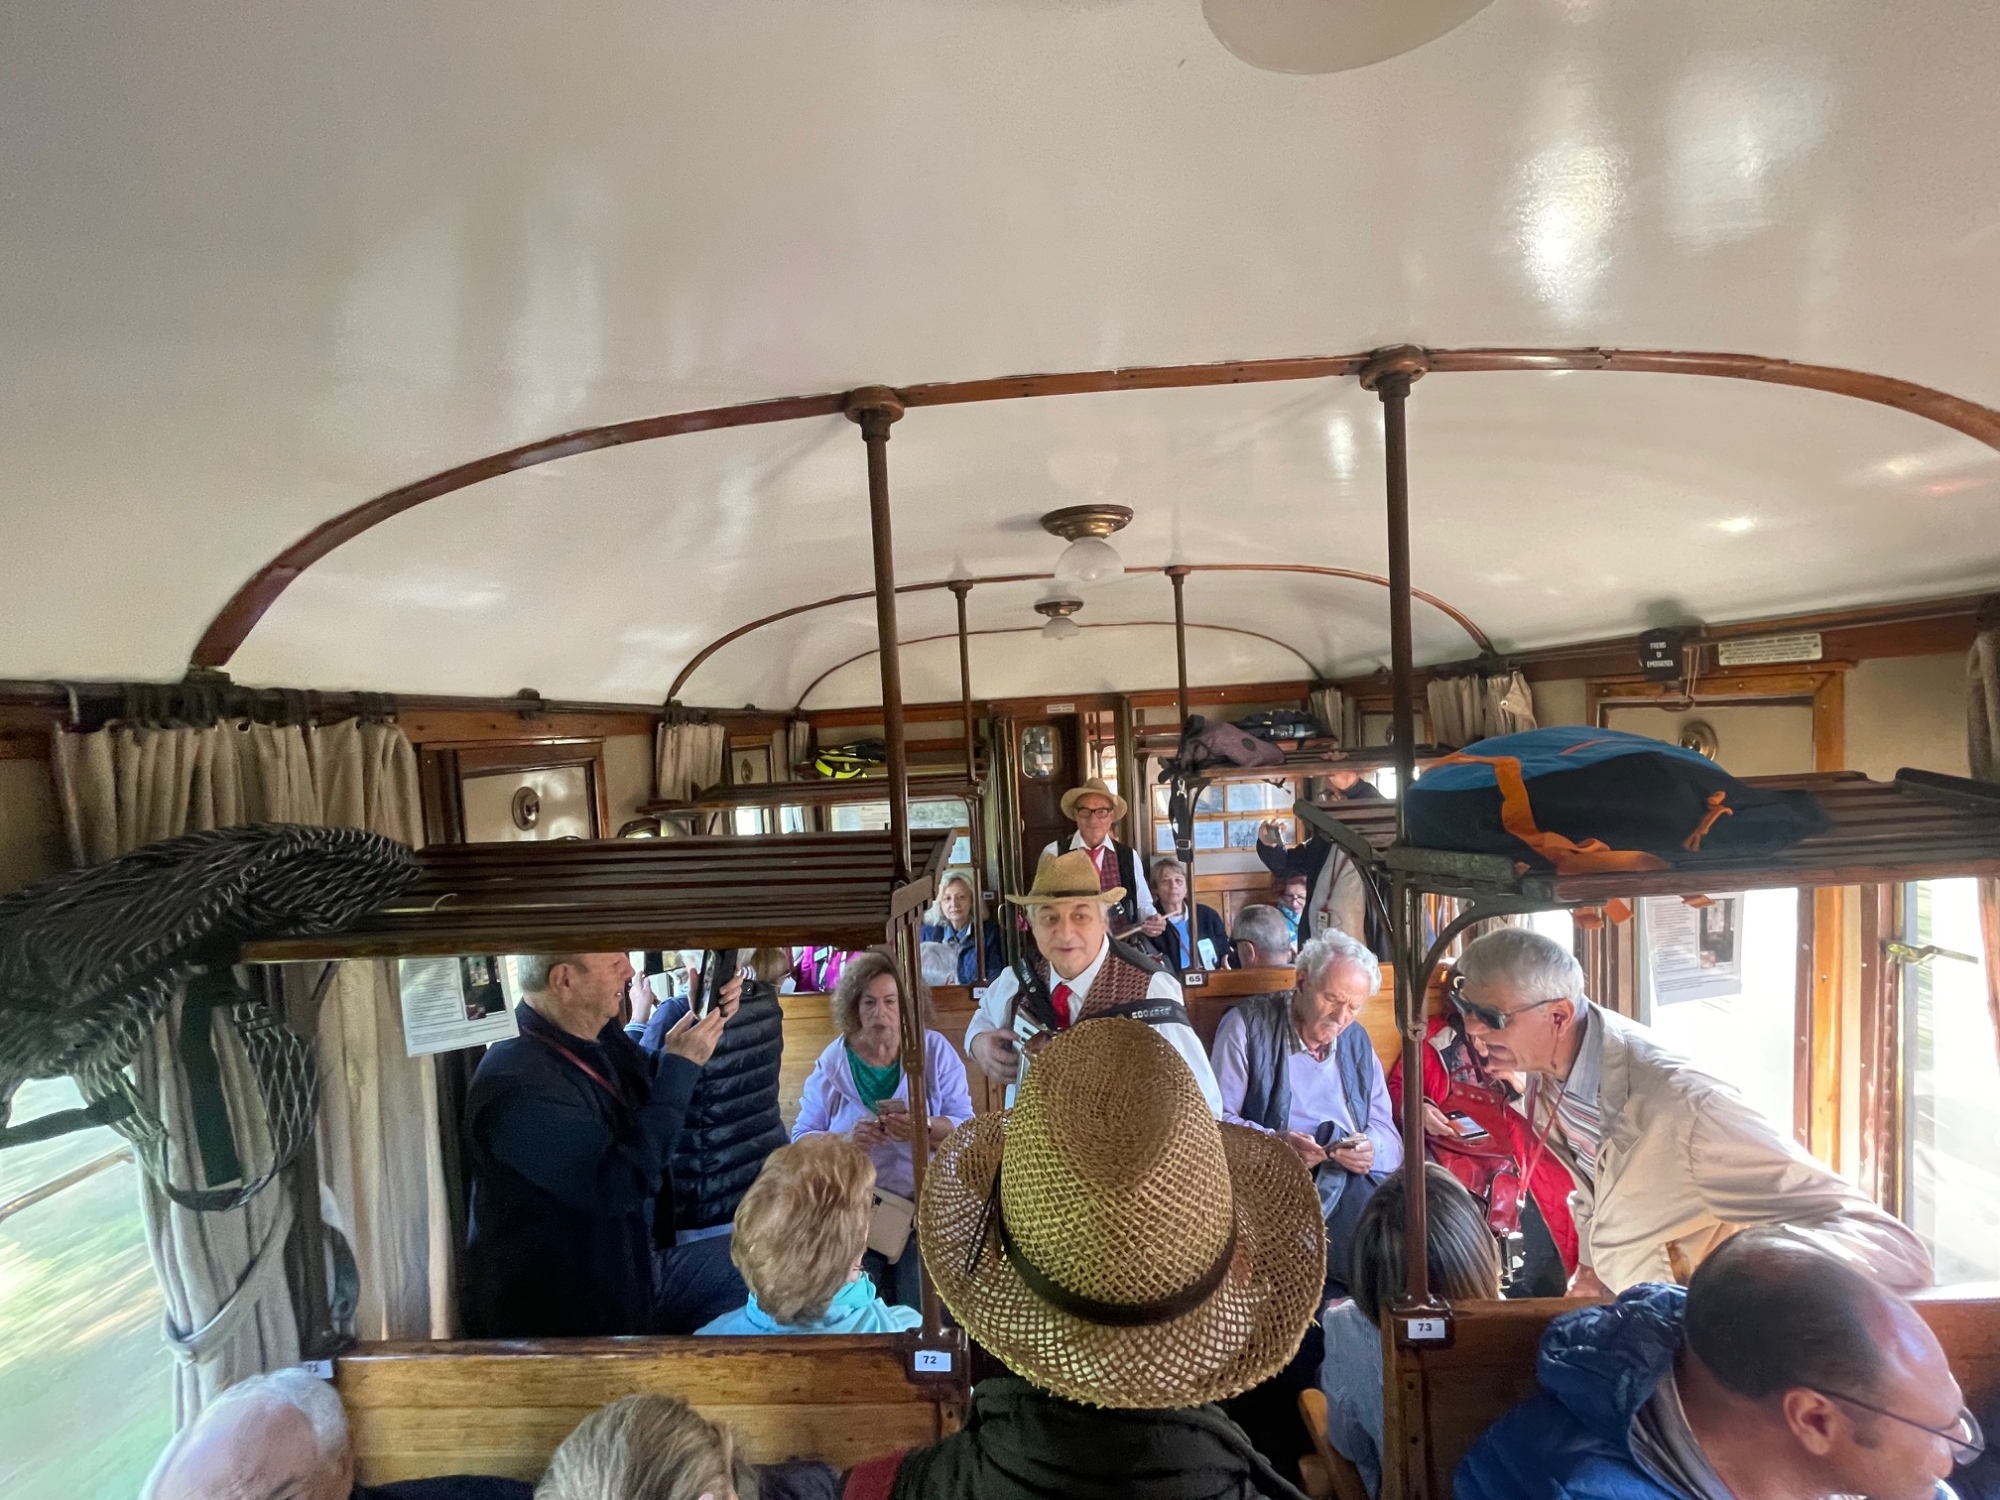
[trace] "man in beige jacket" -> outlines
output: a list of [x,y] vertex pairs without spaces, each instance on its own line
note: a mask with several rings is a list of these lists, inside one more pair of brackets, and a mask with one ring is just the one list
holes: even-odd
[[1577,1186],[1571,1200],[1581,1245],[1571,1295],[1613,1294],[1643,1281],[1685,1281],[1705,1256],[1738,1228],[1786,1224],[1896,1291],[1931,1285],[1929,1253],[1909,1229],[1803,1150],[1726,1085],[1660,1045],[1647,1029],[1586,1000],[1581,968],[1562,946],[1526,928],[1505,928],[1479,938],[1460,957],[1454,999],[1471,1041],[1494,1072],[1530,1074],[1526,1110],[1539,1138],[1568,1168]]

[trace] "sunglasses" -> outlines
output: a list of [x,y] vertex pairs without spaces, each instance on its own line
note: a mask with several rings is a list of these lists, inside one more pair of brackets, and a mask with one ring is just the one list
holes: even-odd
[[1986,1446],[1983,1432],[1977,1420],[1969,1410],[1962,1409],[1951,1427],[1944,1429],[1935,1428],[1841,1393],[1808,1387],[1822,1396],[1856,1407],[1918,1429],[1942,1440],[1948,1445],[1957,1466],[1967,1465],[1979,1458]]
[[1464,995],[1464,975],[1453,974],[1446,990],[1452,1005],[1462,1017],[1478,1021],[1483,1028],[1496,1031],[1504,1030],[1512,1019],[1532,1010],[1555,1003],[1559,997],[1533,1002],[1512,1011],[1504,1011],[1469,1000]]

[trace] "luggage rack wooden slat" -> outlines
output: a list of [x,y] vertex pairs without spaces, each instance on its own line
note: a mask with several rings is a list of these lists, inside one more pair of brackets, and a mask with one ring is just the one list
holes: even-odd
[[1595,905],[1614,898],[1703,895],[1775,887],[1819,887],[2000,874],[2000,798],[1978,782],[1904,770],[1891,782],[1875,782],[1852,773],[1744,778],[1753,787],[1812,791],[1829,819],[1828,830],[1772,853],[1732,858],[1692,859],[1666,870],[1575,875],[1517,871],[1506,857],[1394,845],[1394,810],[1354,804],[1295,809],[1312,827],[1334,819],[1364,840],[1388,868],[1406,873],[1430,893],[1532,906]]
[[898,883],[892,835],[880,832],[436,846],[417,853],[423,875],[418,885],[342,933],[269,939],[245,945],[243,961],[268,963],[343,958],[463,955],[531,951],[607,951],[658,947],[735,948],[823,943],[856,949],[881,944],[895,919],[930,896],[955,834],[949,830],[914,830],[912,879]]
[[[822,806],[888,801],[891,795],[887,776],[865,776],[847,780],[811,780],[717,788],[690,799],[648,801],[637,810],[648,815],[677,815],[782,806]],[[974,797],[981,793],[985,782],[957,774],[930,775],[913,766],[910,777],[909,794],[912,801]]]

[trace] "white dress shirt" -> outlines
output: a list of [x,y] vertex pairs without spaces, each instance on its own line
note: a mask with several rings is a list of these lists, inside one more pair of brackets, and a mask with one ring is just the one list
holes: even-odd
[[[1175,1022],[1154,1025],[1154,1029],[1187,1063],[1213,1113],[1222,1117],[1222,1100],[1213,1069],[1197,1034],[1191,1026]],[[973,1040],[984,1032],[1009,1028],[1009,1007],[1019,991],[1019,982],[1011,969],[1002,972],[988,985],[963,1039],[969,1054]],[[1073,980],[1065,980],[1051,970],[1050,988],[1063,983],[1070,989],[1070,1014],[1078,1017],[1111,950],[1108,936],[1092,963]],[[1144,998],[1185,1003],[1181,983],[1169,972],[1153,972]],[[1012,1106],[1017,1085],[1009,1085],[1005,1104]],[[1023,1077],[1029,1060],[1023,1055]]]
[[[1112,840],[1108,838],[1095,848],[1087,846],[1078,833],[1073,847],[1088,854],[1100,870],[1100,878],[1108,874],[1113,885],[1122,884]],[[1137,912],[1142,919],[1156,914],[1157,909],[1146,877],[1143,857],[1135,849],[1133,858],[1134,870],[1133,888],[1130,893],[1136,904]],[[1042,852],[1041,859],[1059,855],[1061,839],[1050,843]]]

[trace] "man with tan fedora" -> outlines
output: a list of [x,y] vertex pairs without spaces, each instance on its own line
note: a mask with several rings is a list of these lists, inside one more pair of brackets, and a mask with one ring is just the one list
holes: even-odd
[[1037,953],[998,975],[987,988],[964,1037],[966,1053],[991,1079],[1011,1086],[1018,1083],[1033,1055],[1051,1038],[1086,1020],[1102,1016],[1123,1017],[1151,1025],[1183,1059],[1214,1114],[1221,1114],[1222,1101],[1209,1058],[1186,1013],[1181,984],[1155,960],[1111,938],[1107,913],[1127,895],[1121,887],[1100,888],[1098,867],[1085,851],[1042,857],[1030,892],[1006,898],[1027,910]]
[[1086,1021],[1047,1046],[1009,1111],[978,1116],[941,1144],[920,1189],[918,1244],[942,1300],[972,1338],[1013,1372],[978,1385],[962,1430],[936,1444],[857,1466],[844,1491],[849,1500],[1111,1500],[1216,1500],[1216,1496],[1301,1500],[1216,1403],[1257,1386],[1287,1366],[1319,1307],[1325,1253],[1317,1196],[1295,1156],[1276,1136],[1216,1122],[1176,1053],[1154,1028],[1117,1018]]
[[1150,938],[1159,938],[1167,924],[1158,911],[1142,867],[1132,848],[1112,837],[1112,827],[1126,816],[1128,804],[1100,778],[1093,778],[1063,794],[1060,804],[1062,814],[1076,822],[1077,830],[1050,843],[1042,852],[1042,859],[1080,851],[1089,856],[1103,890],[1118,888],[1125,893],[1110,915],[1114,930],[1124,933],[1136,927]]

